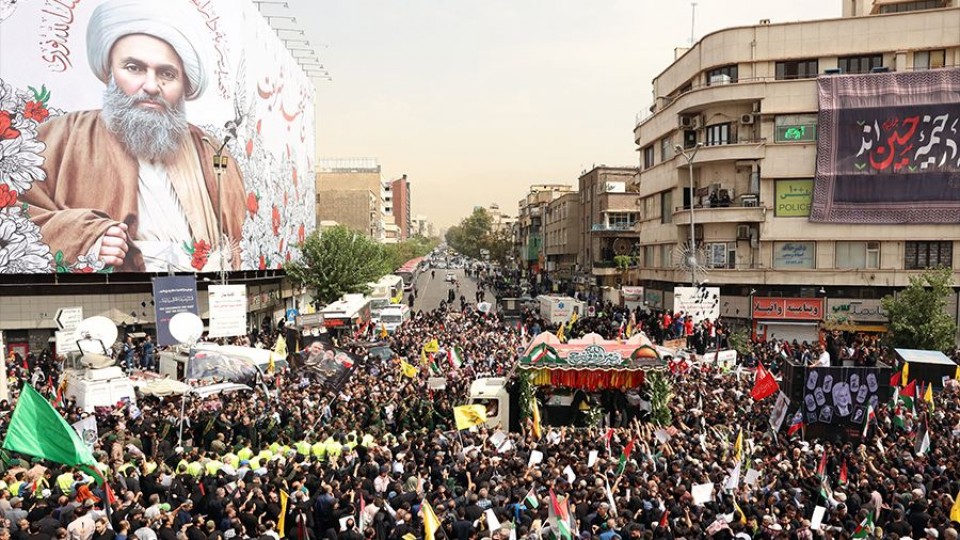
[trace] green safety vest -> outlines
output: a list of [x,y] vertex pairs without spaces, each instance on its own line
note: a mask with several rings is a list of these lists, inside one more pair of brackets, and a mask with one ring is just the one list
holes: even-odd
[[214,476],[220,471],[223,466],[222,462],[215,460],[211,460],[206,463],[205,469],[206,467],[206,474],[210,476]]
[[249,447],[245,447],[237,452],[237,454],[240,460],[249,460],[253,455],[253,451]]
[[296,446],[297,453],[303,456],[309,456],[311,451],[311,446],[309,442],[304,441],[300,441],[295,443],[295,448]]
[[187,466],[187,473],[196,478],[201,476],[203,473],[203,465],[198,461],[192,461]]

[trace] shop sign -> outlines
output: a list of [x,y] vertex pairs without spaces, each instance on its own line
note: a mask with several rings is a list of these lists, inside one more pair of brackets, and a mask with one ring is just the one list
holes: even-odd
[[861,322],[884,323],[888,321],[887,313],[883,309],[881,301],[874,299],[864,300],[832,299],[828,301],[828,315],[835,317],[845,317],[852,321]]
[[823,298],[792,298],[770,297],[758,297],[753,299],[751,312],[753,319],[820,321],[823,317]]

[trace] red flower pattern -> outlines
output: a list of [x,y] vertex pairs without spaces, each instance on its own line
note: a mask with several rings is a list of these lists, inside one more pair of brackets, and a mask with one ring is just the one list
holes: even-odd
[[20,131],[12,127],[12,122],[11,113],[7,111],[0,111],[0,140],[5,140],[14,139],[20,136]]
[[281,223],[281,218],[279,210],[275,205],[272,209],[272,228],[274,236],[278,236]]
[[18,194],[15,190],[11,190],[8,185],[4,184],[0,184],[0,208],[3,208],[15,206],[17,203]]
[[49,112],[42,102],[34,101],[30,101],[25,104],[24,111],[24,116],[39,123],[45,121],[49,115]]
[[259,269],[261,270],[265,270],[267,266],[266,260],[265,256],[261,254],[259,257]]
[[203,269],[207,263],[211,249],[211,245],[203,240],[194,243],[193,246],[192,259],[191,263],[192,267],[199,271]]
[[298,228],[298,243],[302,244],[303,243],[305,242],[305,227],[302,223]]
[[246,207],[251,216],[255,215],[259,209],[259,203],[258,198],[254,192],[250,192],[247,197]]

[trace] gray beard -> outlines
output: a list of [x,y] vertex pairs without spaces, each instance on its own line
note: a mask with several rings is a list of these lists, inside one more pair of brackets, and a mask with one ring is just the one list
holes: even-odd
[[[127,97],[112,79],[103,93],[103,105],[101,116],[110,132],[117,138],[134,157],[152,162],[169,162],[177,153],[189,130],[185,115],[184,99],[173,105],[159,97],[152,97],[142,93]],[[162,110],[142,108],[137,105],[146,102],[156,103],[162,106]]]

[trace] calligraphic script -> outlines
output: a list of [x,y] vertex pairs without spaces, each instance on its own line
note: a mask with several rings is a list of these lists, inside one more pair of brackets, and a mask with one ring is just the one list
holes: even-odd
[[587,346],[583,351],[575,351],[570,353],[567,359],[567,363],[571,365],[612,366],[617,366],[623,363],[623,359],[619,353],[613,352],[608,352],[602,347],[598,345]]

